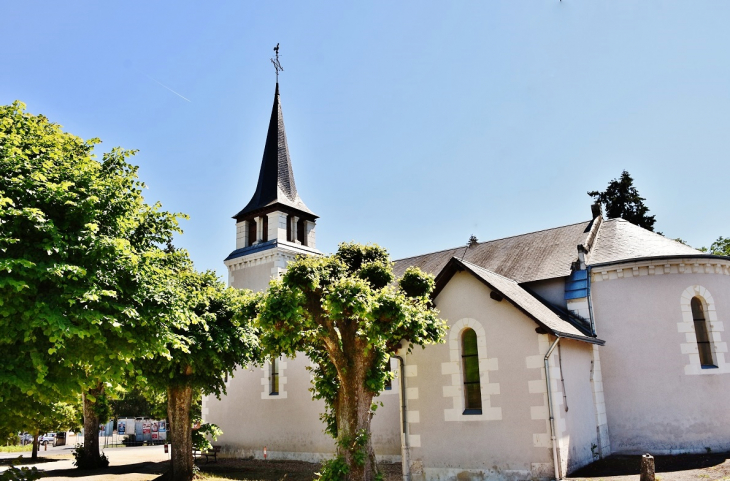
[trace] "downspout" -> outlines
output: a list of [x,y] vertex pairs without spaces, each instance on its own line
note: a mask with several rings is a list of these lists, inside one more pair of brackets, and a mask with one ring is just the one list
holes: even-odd
[[592,336],[596,337],[597,335],[595,324],[593,308],[592,304],[591,285],[592,274],[591,271],[591,267],[587,265],[587,296],[589,313],[591,328],[591,332]]
[[550,378],[549,361],[550,356],[560,341],[560,337],[557,337],[548,350],[544,358],[545,373],[546,379],[550,424],[554,469],[555,481],[561,480],[559,458],[559,451],[557,443],[554,411]]
[[405,364],[404,356],[391,356],[399,360],[400,391],[399,395],[401,402],[400,408],[402,424],[402,441],[401,445],[402,451],[402,465],[403,481],[410,481],[411,477],[410,468],[409,455],[410,449],[408,435],[407,410],[406,387]]

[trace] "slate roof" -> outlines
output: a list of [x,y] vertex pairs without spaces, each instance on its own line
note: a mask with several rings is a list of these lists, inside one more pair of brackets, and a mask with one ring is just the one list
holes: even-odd
[[484,242],[468,248],[464,246],[408,258],[396,260],[394,270],[396,276],[400,277],[408,266],[416,266],[436,276],[453,257],[463,260],[520,283],[566,276],[570,275],[571,265],[577,258],[577,245],[584,243],[593,221],[586,221],[579,223],[491,241]]
[[[415,266],[434,275],[439,274],[453,256],[463,260],[513,280],[520,284],[535,281],[568,276],[571,272],[571,266],[578,258],[577,245],[586,243],[593,220],[580,223],[484,242],[468,248],[464,246],[403,259],[396,260],[394,270],[397,277],[401,276],[409,266]],[[670,256],[707,256],[700,251],[642,228],[622,219],[610,219],[601,221],[596,237],[586,258],[586,265],[592,265],[644,258]]]
[[597,236],[592,248],[586,258],[586,264],[593,265],[649,257],[692,255],[704,255],[700,251],[642,228],[622,219],[611,219],[603,222],[598,231]]
[[453,270],[449,268],[461,267],[472,273],[492,290],[498,292],[507,300],[542,327],[559,337],[575,339],[597,344],[603,345],[605,341],[589,336],[558,315],[520,286],[515,281],[502,276],[496,273],[469,262],[461,261],[457,258],[452,258],[437,280],[437,286],[443,286],[448,279],[443,279],[444,275],[449,278],[453,275]]
[[296,254],[321,255],[321,252],[316,249],[291,242],[283,241],[277,239],[273,239],[268,241],[263,242],[250,246],[237,249],[230,253],[224,260],[224,262],[230,260],[252,254],[276,248],[292,251]]
[[279,86],[277,81],[273,107],[256,190],[248,204],[233,217],[239,219],[249,213],[275,205],[280,204],[290,207],[317,217],[304,203],[299,196],[296,188],[286,136],[282,111],[280,103]]

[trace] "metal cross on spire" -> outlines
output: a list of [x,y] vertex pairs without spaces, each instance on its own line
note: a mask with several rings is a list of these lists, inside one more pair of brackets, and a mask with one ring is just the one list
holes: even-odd
[[270,59],[275,68],[276,72],[276,75],[277,85],[278,83],[279,72],[284,70],[279,61],[279,43],[277,43],[277,46],[273,49],[275,52],[275,58]]

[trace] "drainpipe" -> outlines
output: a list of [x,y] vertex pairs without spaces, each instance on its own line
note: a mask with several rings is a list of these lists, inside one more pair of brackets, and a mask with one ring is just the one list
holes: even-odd
[[587,295],[589,314],[591,326],[591,333],[593,336],[597,336],[595,325],[594,315],[592,303],[591,288],[591,280],[592,276],[591,272],[591,268],[589,265],[587,268]]
[[554,411],[550,378],[549,361],[550,356],[561,339],[557,337],[548,350],[544,358],[545,373],[546,379],[550,424],[554,469],[555,481],[561,480],[559,460],[559,451],[556,437],[556,433]]
[[392,356],[399,360],[400,391],[399,395],[401,403],[400,409],[402,424],[402,463],[403,481],[410,481],[411,477],[410,468],[409,455],[410,449],[408,435],[407,410],[406,387],[405,364],[404,356]]

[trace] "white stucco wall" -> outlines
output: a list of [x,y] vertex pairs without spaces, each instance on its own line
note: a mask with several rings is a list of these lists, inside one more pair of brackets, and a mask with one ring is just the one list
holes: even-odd
[[273,259],[272,261],[250,266],[243,270],[234,271],[229,275],[230,279],[229,285],[238,289],[249,289],[255,291],[263,291],[268,289],[269,281],[273,278],[272,271],[275,266]]
[[[269,366],[247,370],[239,370],[229,381],[227,387],[228,394],[219,400],[214,397],[204,399],[203,414],[205,421],[219,425],[224,432],[217,443],[223,445],[225,452],[239,456],[262,458],[263,446],[267,447],[269,459],[295,459],[309,461],[320,461],[331,457],[335,449],[333,439],[323,433],[324,425],[318,418],[324,410],[324,402],[311,400],[310,385],[310,374],[306,369],[310,361],[302,355],[294,359],[282,360],[279,367],[280,383],[279,395],[269,395]],[[394,379],[392,390],[383,392],[376,400],[384,402],[373,418],[372,430],[374,447],[379,459],[394,462],[400,461],[400,424],[399,417],[398,380]]]
[[525,287],[534,292],[539,296],[553,304],[564,308],[566,307],[565,294],[565,278],[563,277],[532,282],[523,284]]
[[706,292],[713,298],[713,308],[708,315],[717,353],[727,357],[728,334],[724,328],[730,320],[730,276],[725,261],[710,265],[690,260],[612,266],[594,270],[592,276],[592,298],[598,335],[608,343],[601,353],[605,401],[612,451],[622,453],[654,453],[705,452],[707,447],[715,451],[730,449],[730,410],[726,407],[730,396],[730,368],[701,369],[689,307],[692,292]]

